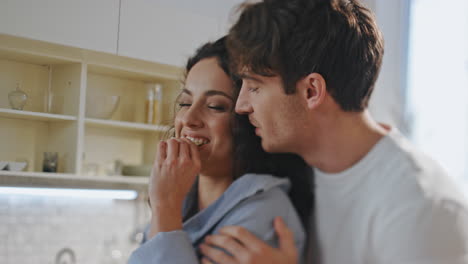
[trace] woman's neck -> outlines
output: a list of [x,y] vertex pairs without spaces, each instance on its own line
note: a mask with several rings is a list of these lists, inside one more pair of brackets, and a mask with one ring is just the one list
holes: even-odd
[[230,185],[233,181],[232,176],[226,177],[228,175],[224,175],[221,177],[217,177],[202,175],[200,175],[198,185],[198,207],[199,211],[203,210],[210,205],[219,198]]

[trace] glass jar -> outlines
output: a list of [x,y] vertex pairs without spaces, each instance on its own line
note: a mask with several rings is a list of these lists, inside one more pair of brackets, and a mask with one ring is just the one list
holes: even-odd
[[8,95],[10,105],[12,109],[17,110],[23,110],[28,98],[28,96],[25,92],[20,89],[20,84],[21,83],[17,82],[15,90],[10,92]]

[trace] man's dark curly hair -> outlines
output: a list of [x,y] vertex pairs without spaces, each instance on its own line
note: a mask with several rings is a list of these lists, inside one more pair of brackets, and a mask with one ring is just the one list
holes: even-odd
[[232,58],[232,67],[236,72],[246,70],[260,75],[269,76],[279,75],[283,81],[285,94],[295,93],[297,81],[314,72],[322,75],[327,82],[327,90],[344,111],[360,112],[366,108],[380,70],[384,50],[383,37],[377,26],[376,21],[372,13],[357,0],[265,0],[260,2],[240,5],[241,13],[239,19],[229,31],[227,43],[228,49]]

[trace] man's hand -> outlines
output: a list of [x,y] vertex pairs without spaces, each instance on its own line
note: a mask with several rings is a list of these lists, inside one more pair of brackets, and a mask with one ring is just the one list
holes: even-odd
[[[208,236],[205,240],[205,243],[200,246],[201,251],[204,256],[202,260],[202,264],[211,264],[215,262],[221,264],[298,264],[298,254],[294,242],[293,232],[288,228],[280,217],[277,217],[273,223],[279,239],[279,249],[271,247],[261,240],[256,237],[244,228],[235,226],[224,227],[220,230],[220,234]],[[231,253],[232,257],[220,250],[211,246],[222,248]]]
[[182,228],[182,212],[183,200],[189,191],[195,180],[196,176],[200,171],[201,167],[201,163],[197,146],[186,139],[169,139],[171,140],[159,142],[158,150],[152,171],[149,184],[149,196],[152,213],[151,226],[149,238],[162,231],[170,231]]

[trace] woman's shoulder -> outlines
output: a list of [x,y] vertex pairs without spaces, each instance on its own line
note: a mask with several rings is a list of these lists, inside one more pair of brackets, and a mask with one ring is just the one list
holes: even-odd
[[270,242],[274,244],[274,235],[273,220],[278,216],[282,217],[288,226],[293,232],[297,241],[301,241],[305,239],[304,230],[299,217],[294,207],[289,198],[288,193],[290,186],[289,180],[264,174],[247,174],[241,177],[237,183],[239,189],[246,187],[245,191],[250,194],[243,197],[220,222],[218,226],[235,225],[244,227],[262,239]]
[[237,204],[231,211],[227,219],[239,221],[242,220],[248,221],[248,218],[253,219],[257,221],[266,223],[272,221],[275,217],[280,216],[288,223],[294,224],[295,222],[300,223],[299,217],[288,195],[289,185],[289,180],[287,186],[283,185],[273,185],[268,188],[260,189],[256,192],[246,197]]
[[278,188],[282,190],[287,193],[291,185],[289,179],[285,178],[277,177],[273,175],[269,174],[257,174],[249,173],[245,174],[234,181],[226,191],[226,193],[242,191],[241,192],[247,195],[251,195],[255,194],[259,192],[266,191],[272,189]]
[[232,197],[232,201],[237,199],[237,203],[233,208],[232,212],[239,210],[241,210],[243,215],[248,212],[258,214],[262,214],[266,216],[271,215],[286,217],[291,211],[295,211],[294,207],[289,198],[288,193],[291,186],[290,180],[286,178],[282,178],[267,174],[246,174],[235,181],[225,193],[225,198]]

